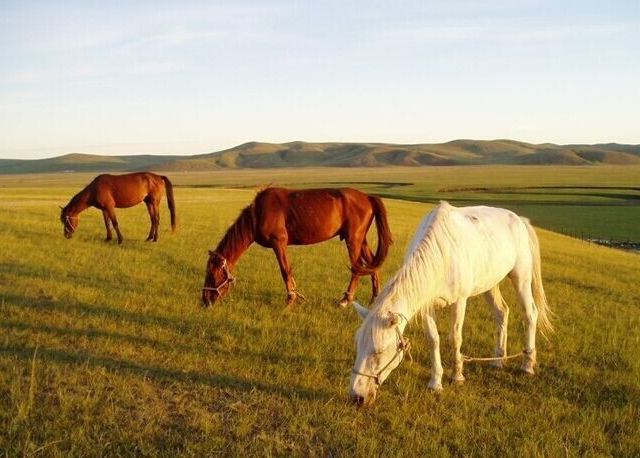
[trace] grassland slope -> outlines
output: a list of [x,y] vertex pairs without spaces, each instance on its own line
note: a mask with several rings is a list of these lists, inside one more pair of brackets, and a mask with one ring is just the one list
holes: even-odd
[[[298,285],[309,299],[292,309],[283,309],[285,294],[273,252],[253,245],[236,265],[237,285],[222,303],[207,311],[197,305],[208,253],[256,191],[176,187],[182,225],[171,235],[166,221],[160,227],[165,234],[156,245],[144,242],[148,227],[147,213],[140,207],[118,212],[126,241],[121,245],[104,243],[102,219],[97,209],[83,213],[81,227],[71,241],[63,238],[56,205],[76,189],[70,185],[39,187],[0,187],[0,397],[0,448],[5,456],[303,456],[639,456],[640,378],[640,291],[637,286],[640,257],[539,230],[546,291],[554,312],[555,335],[537,343],[539,364],[537,377],[523,377],[511,360],[501,372],[481,364],[465,364],[466,384],[459,386],[448,384],[438,397],[428,391],[429,349],[419,323],[411,323],[405,333],[412,339],[414,362],[403,362],[383,385],[377,403],[371,409],[357,409],[345,400],[355,354],[353,336],[360,322],[354,311],[334,306],[349,277],[345,245],[337,240],[312,246],[289,249]],[[385,199],[396,242],[381,272],[385,282],[402,264],[404,248],[430,205]],[[495,343],[492,312],[481,299],[471,299],[465,321],[463,350],[473,356],[489,355]],[[513,305],[509,325],[509,352],[520,351],[524,336],[522,309]],[[443,355],[449,355],[447,314],[439,314]],[[357,298],[366,301],[370,293],[369,281],[361,282]],[[504,286],[505,300],[515,305],[514,289]],[[447,377],[452,368],[449,356],[444,360]]]

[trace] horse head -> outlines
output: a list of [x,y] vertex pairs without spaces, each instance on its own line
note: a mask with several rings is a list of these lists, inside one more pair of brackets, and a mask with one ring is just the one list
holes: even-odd
[[217,299],[222,297],[228,293],[231,287],[235,283],[235,279],[231,273],[229,265],[226,259],[220,253],[209,251],[209,258],[207,262],[206,272],[204,286],[202,289],[202,302],[204,306],[209,306],[216,302]]
[[371,312],[354,301],[354,307],[363,320],[362,325],[355,336],[357,356],[353,367],[349,392],[351,400],[359,406],[369,405],[375,400],[378,389],[390,374],[400,363],[404,357],[405,352],[409,352],[409,341],[402,336],[402,332],[407,323],[407,319],[403,314],[390,311],[384,312]]
[[72,216],[69,211],[66,207],[60,207],[61,211],[60,220],[63,225],[63,233],[66,239],[72,239],[73,234],[77,228],[79,223],[79,216]]

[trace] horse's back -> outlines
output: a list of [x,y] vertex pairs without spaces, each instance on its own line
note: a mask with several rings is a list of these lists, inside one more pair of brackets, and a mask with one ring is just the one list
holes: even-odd
[[441,224],[446,225],[452,266],[454,271],[460,276],[460,282],[465,283],[464,277],[467,278],[470,295],[478,294],[490,289],[515,269],[530,265],[531,261],[527,229],[522,219],[512,211],[502,208],[482,206],[462,207],[454,207],[445,203],[437,209],[443,212]]
[[129,174],[117,175],[104,174],[96,177],[92,183],[94,190],[93,190],[96,202],[102,206],[114,206],[118,208],[127,208],[138,204],[147,198],[147,196],[153,196],[154,200],[159,200],[164,188],[164,182],[161,176],[148,172],[138,172]]
[[279,233],[286,229],[288,243],[296,245],[314,244],[334,237],[341,233],[347,216],[362,212],[355,204],[362,201],[361,195],[367,197],[358,190],[347,188],[326,188],[295,190],[283,188],[267,188],[256,195],[255,204],[256,214],[258,218],[258,227],[266,238],[273,233]]

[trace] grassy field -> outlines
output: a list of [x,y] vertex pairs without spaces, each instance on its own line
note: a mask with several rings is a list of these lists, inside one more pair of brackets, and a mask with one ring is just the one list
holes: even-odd
[[[418,322],[409,327],[415,363],[403,363],[385,384],[374,407],[360,410],[347,403],[346,392],[355,351],[352,337],[360,322],[354,311],[334,307],[348,280],[346,249],[337,241],[291,250],[297,283],[309,300],[291,309],[284,308],[285,294],[273,253],[254,245],[237,264],[238,283],[231,295],[209,311],[198,307],[207,253],[255,193],[254,189],[228,189],[267,183],[357,182],[359,187],[406,199],[429,200],[445,193],[475,196],[480,201],[493,188],[548,186],[605,187],[599,193],[619,204],[615,188],[632,188],[634,170],[582,171],[530,175],[511,172],[487,177],[472,168],[446,168],[433,175],[419,175],[413,168],[389,171],[337,170],[329,179],[315,170],[298,174],[251,172],[170,176],[175,183],[180,230],[170,234],[165,206],[158,244],[145,243],[149,221],[143,206],[118,212],[125,240],[122,246],[104,243],[103,221],[97,209],[84,212],[77,235],[70,241],[63,239],[58,208],[89,179],[75,174],[0,179],[0,449],[6,456],[205,455],[398,455],[637,456],[640,452],[640,312],[640,257],[539,229],[545,282],[558,333],[538,345],[539,370],[536,378],[521,377],[514,362],[500,372],[483,365],[466,365],[467,384],[447,387],[438,397],[426,391],[429,368],[427,346]],[[386,280],[399,267],[407,240],[431,204],[386,198],[396,242],[381,276]],[[469,355],[489,355],[493,349],[494,328],[490,312],[481,299],[470,302],[465,325],[463,350]],[[510,326],[510,352],[520,351],[523,339],[522,312],[514,304]],[[628,204],[609,206],[621,221],[639,213]],[[358,299],[366,301],[371,293],[368,280],[359,287]],[[444,312],[438,325],[446,342],[448,317]],[[521,201],[543,202],[523,191]],[[512,288],[505,287],[506,299],[513,305]],[[638,230],[629,223],[630,238]]]
[[[253,189],[270,184],[293,187],[351,186],[389,198],[431,203],[447,200],[456,205],[490,205],[506,207],[530,218],[537,226],[578,238],[640,241],[640,165],[610,166],[506,166],[456,167],[321,168],[256,170],[250,169],[231,171],[176,173],[168,174],[178,187],[217,188],[244,188]],[[0,175],[0,188],[20,190],[38,187],[57,187],[73,185],[68,194],[76,192],[93,178],[95,174],[43,174],[39,175]],[[65,205],[71,195],[63,195],[56,204]]]

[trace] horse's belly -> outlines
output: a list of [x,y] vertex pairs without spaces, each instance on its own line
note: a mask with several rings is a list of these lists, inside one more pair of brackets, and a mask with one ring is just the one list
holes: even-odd
[[319,243],[330,239],[339,234],[341,225],[337,222],[323,220],[315,216],[304,221],[297,220],[287,224],[288,245],[307,245]]
[[115,203],[117,208],[128,208],[137,205],[143,201],[149,193],[146,188],[138,189],[129,189],[125,188],[123,189],[119,189],[114,192]]
[[305,232],[307,231],[293,233],[289,232],[288,245],[307,245],[320,243],[330,239],[338,235],[339,227],[337,230],[331,231],[322,230],[318,231],[313,231]]
[[491,289],[503,280],[513,268],[513,262],[506,261],[498,265],[485,266],[485,268],[476,272],[475,277],[474,286],[470,295],[473,296],[483,293]]

